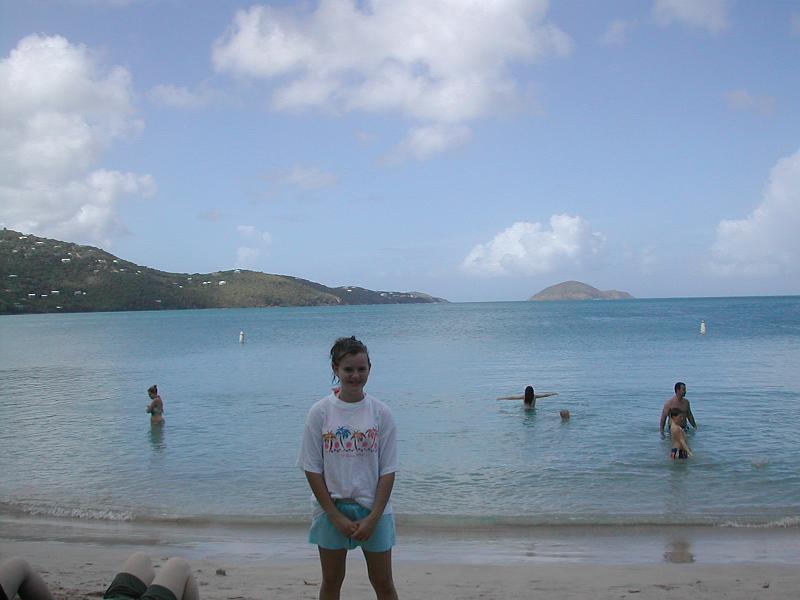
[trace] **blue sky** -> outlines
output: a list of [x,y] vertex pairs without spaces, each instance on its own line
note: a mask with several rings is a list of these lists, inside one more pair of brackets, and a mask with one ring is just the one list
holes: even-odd
[[30,233],[101,246],[127,260],[172,272],[206,272],[237,267],[302,277],[330,285],[360,285],[371,289],[426,292],[455,301],[523,300],[548,285],[571,279],[644,297],[799,294],[800,283],[800,1],[690,0],[581,1],[351,0],[268,2],[149,0],[0,0],[0,224]]

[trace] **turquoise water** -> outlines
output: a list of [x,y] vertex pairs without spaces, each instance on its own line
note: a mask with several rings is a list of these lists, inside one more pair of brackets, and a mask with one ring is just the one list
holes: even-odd
[[[401,522],[457,528],[494,524],[641,523],[796,526],[800,523],[800,433],[800,297],[776,297],[560,303],[493,303],[145,312],[0,317],[0,446],[2,450],[0,513],[110,520],[289,523],[307,520],[309,492],[302,473],[294,465],[306,411],[332,387],[327,352],[336,336],[356,334],[370,346],[373,369],[368,389],[391,406],[398,422],[401,463],[393,499]],[[689,461],[670,461],[669,442],[658,435],[659,412],[677,380],[685,381],[699,429],[688,438],[695,454]],[[145,410],[148,386],[157,382],[166,406],[166,426],[152,430]],[[524,411],[518,402],[494,400],[499,395],[520,394],[527,383],[560,396],[540,400],[535,411]],[[573,418],[562,423],[558,411],[569,408]],[[700,319],[708,322],[708,334],[699,335]],[[246,344],[238,344],[239,330],[246,332]]]

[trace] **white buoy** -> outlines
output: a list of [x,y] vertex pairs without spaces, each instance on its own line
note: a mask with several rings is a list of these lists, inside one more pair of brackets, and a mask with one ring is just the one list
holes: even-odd
[[701,335],[705,335],[707,330],[705,320],[701,320],[700,327],[700,333]]
[[245,339],[245,335],[243,329],[239,334],[239,343],[242,344],[244,343]]

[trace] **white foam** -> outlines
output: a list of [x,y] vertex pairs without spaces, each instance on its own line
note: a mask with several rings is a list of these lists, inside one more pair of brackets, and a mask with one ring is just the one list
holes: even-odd
[[80,508],[74,508],[54,506],[20,506],[19,509],[32,516],[43,516],[59,518],[90,520],[115,521],[131,521],[135,518],[131,511],[119,511],[104,509]]
[[741,523],[734,521],[728,521],[721,524],[721,527],[740,528],[759,528],[763,529],[772,528],[790,528],[800,526],[800,516],[794,516],[790,517],[784,517],[784,518],[766,523]]

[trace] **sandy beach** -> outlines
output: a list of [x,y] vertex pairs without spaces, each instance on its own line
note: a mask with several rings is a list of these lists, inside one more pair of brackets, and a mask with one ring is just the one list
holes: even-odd
[[[706,564],[634,565],[577,565],[561,564],[500,566],[496,565],[426,564],[398,561],[395,566],[395,579],[400,597],[420,600],[434,598],[493,599],[555,597],[566,600],[591,598],[714,599],[791,598],[800,590],[800,572],[795,566],[762,564],[712,565]],[[191,561],[203,598],[210,600],[291,599],[310,599],[318,597],[319,569],[313,559],[301,564],[278,565],[233,562],[223,558]],[[85,543],[3,542],[3,556],[18,555],[26,556],[33,566],[40,571],[58,599],[99,598],[129,550]],[[374,598],[366,576],[363,560],[353,555],[342,594],[344,598]],[[160,547],[139,548],[152,554],[155,564],[162,564],[168,557]]]
[[[444,536],[431,532],[410,532],[395,550],[395,578],[400,597],[419,600],[433,598],[494,599],[553,597],[564,599],[604,598],[738,599],[794,597],[800,589],[798,536],[795,528],[768,530],[712,530],[674,535],[664,528],[618,534],[609,529],[599,532],[576,527],[573,531],[537,532],[534,540],[528,535],[500,539],[488,532]],[[314,548],[303,544],[297,529],[287,529],[265,536],[263,532],[244,532],[221,528],[175,528],[128,524],[98,524],[6,520],[0,524],[0,558],[23,556],[42,574],[58,599],[99,598],[123,560],[133,551],[146,551],[158,566],[173,554],[189,558],[199,583],[202,597],[209,600],[316,599],[320,575]],[[359,551],[351,554],[342,598],[374,598]]]

